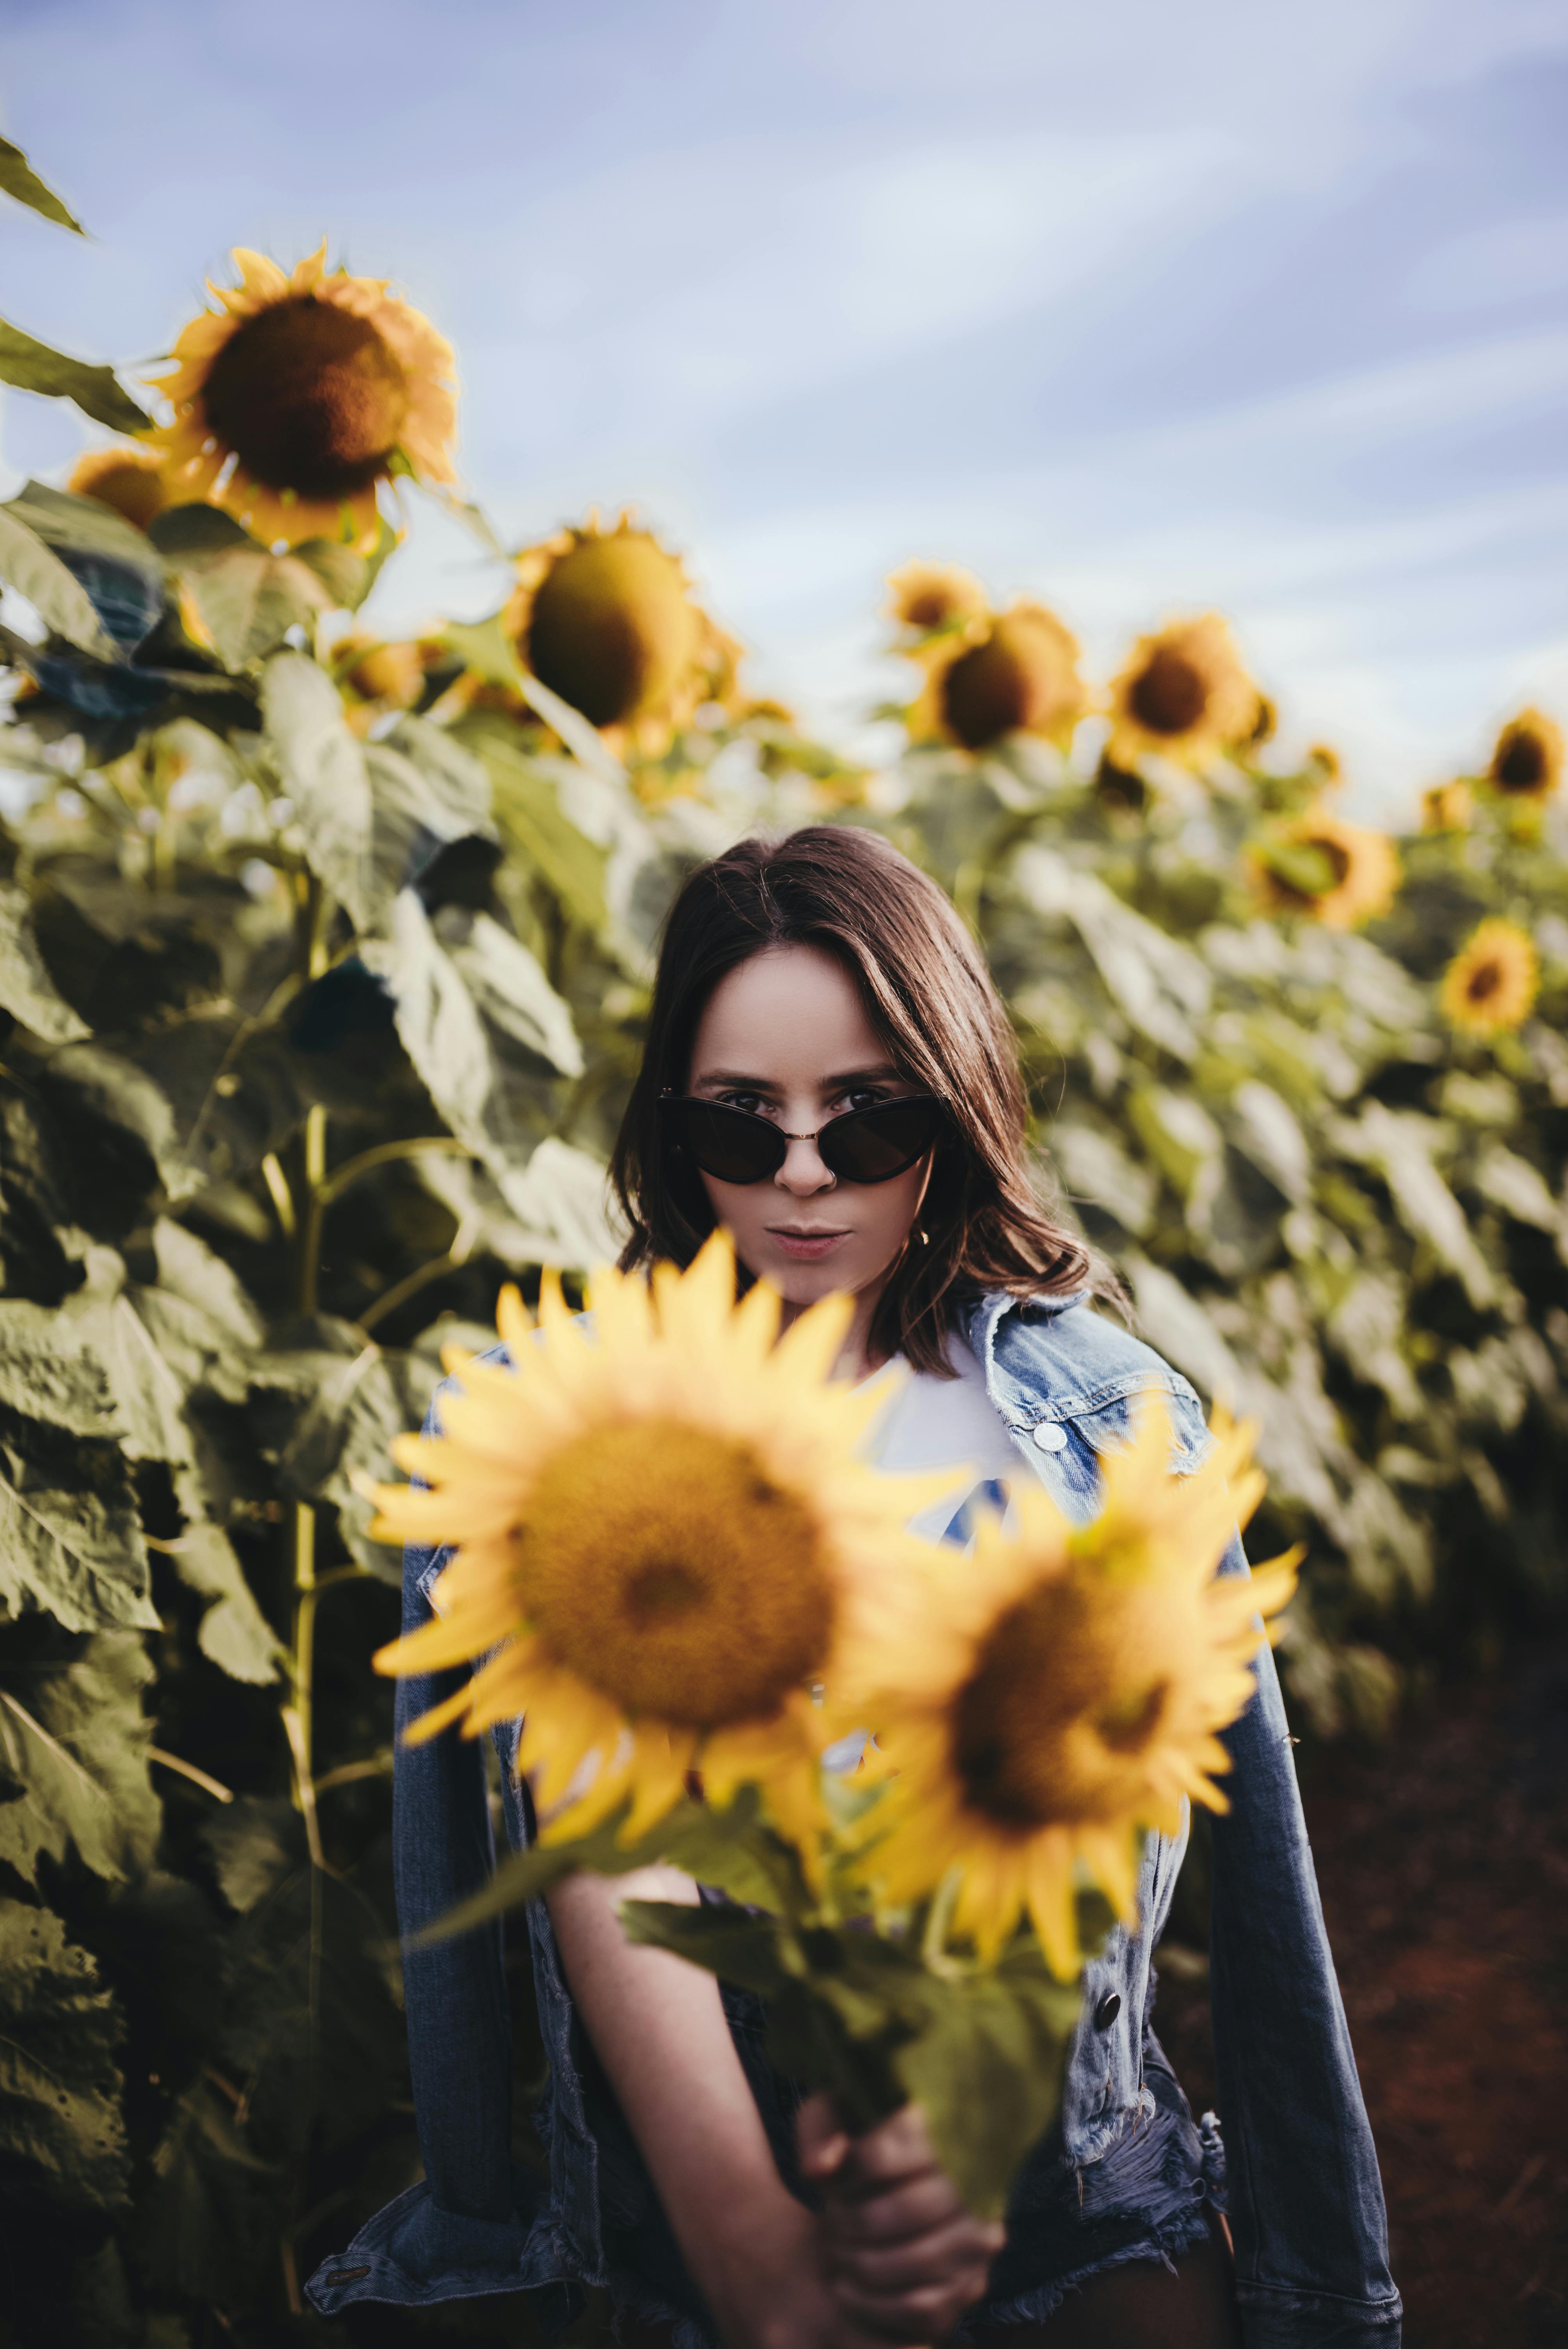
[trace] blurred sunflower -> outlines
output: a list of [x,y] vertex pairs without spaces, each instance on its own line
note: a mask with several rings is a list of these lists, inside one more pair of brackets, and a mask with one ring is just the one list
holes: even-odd
[[1305,753],[1305,764],[1315,771],[1320,785],[1336,786],[1343,781],[1344,773],[1343,762],[1339,752],[1330,744],[1320,742],[1309,746]]
[[851,1692],[894,1778],[867,1822],[866,1868],[881,1896],[896,1904],[922,1898],[959,1871],[953,1927],[993,1956],[1027,1912],[1053,1970],[1069,1979],[1080,1966],[1073,1889],[1080,1870],[1099,1883],[1123,1917],[1134,1909],[1140,1837],[1150,1827],[1178,1833],[1183,1795],[1221,1811],[1228,1806],[1212,1776],[1231,1766],[1215,1733],[1238,1716],[1253,1692],[1248,1662],[1264,1637],[1254,1618],[1276,1613],[1295,1587],[1294,1556],[1243,1578],[1217,1578],[1216,1568],[1238,1522],[1245,1524],[1263,1492],[1263,1476],[1249,1467],[1251,1430],[1225,1427],[1207,1462],[1191,1476],[1170,1474],[1170,1423],[1161,1402],[1148,1402],[1130,1446],[1106,1462],[1104,1510],[1088,1527],[1074,1527],[1032,1481],[1015,1485],[1016,1532],[991,1517],[963,1563],[934,1560],[878,1609],[869,1681]]
[[886,579],[889,599],[884,608],[887,616],[903,627],[922,636],[984,616],[988,603],[984,586],[974,574],[964,567],[918,560],[906,564]]
[[1564,743],[1562,730],[1548,715],[1529,707],[1500,730],[1486,776],[1494,791],[1515,802],[1542,802],[1557,790],[1563,769]]
[[1055,615],[1037,603],[1021,599],[1006,614],[970,626],[919,652],[926,680],[908,719],[912,740],[946,740],[972,752],[991,749],[1014,732],[1026,732],[1064,743],[1088,704],[1078,668],[1078,645]]
[[708,619],[693,599],[682,563],[624,513],[612,529],[603,531],[593,514],[583,528],[568,528],[516,558],[518,583],[500,619],[527,670],[603,732],[657,748],[705,702],[732,694],[740,649]]
[[1422,830],[1429,833],[1468,830],[1471,822],[1474,808],[1469,785],[1460,779],[1428,789],[1422,795]]
[[158,384],[175,409],[174,422],[147,436],[166,461],[170,500],[209,500],[222,506],[268,543],[328,536],[371,547],[378,536],[377,486],[403,471],[424,482],[449,483],[456,411],[453,353],[420,313],[387,292],[385,282],[325,270],[325,245],[288,274],[264,255],[236,248],[239,287],[211,288],[223,312],[203,312],[185,326],[174,346],[175,370]]
[[758,1782],[785,1832],[808,1838],[820,1808],[818,1757],[828,1733],[811,1687],[830,1676],[870,1587],[920,1552],[901,1528],[912,1512],[954,1480],[882,1477],[856,1461],[853,1446],[886,1398],[828,1383],[851,1310],[847,1299],[823,1299],[776,1342],[779,1299],[760,1283],[737,1306],[733,1248],[716,1234],[685,1274],[661,1265],[651,1281],[606,1270],[593,1280],[593,1336],[577,1325],[547,1277],[537,1332],[513,1290],[503,1293],[500,1315],[510,1369],[450,1354],[461,1388],[445,1404],[442,1439],[400,1438],[394,1456],[430,1489],[380,1488],[380,1538],[457,1546],[432,1594],[439,1619],[377,1655],[381,1671],[416,1673],[499,1652],[408,1733],[422,1740],[459,1717],[469,1735],[497,1721],[524,1715],[518,1761],[547,1811],[565,1803],[575,1775],[594,1757],[598,1775],[552,1824],[551,1834],[574,1834],[632,1797],[625,1838],[643,1833],[675,1804],[694,1767],[720,1803],[742,1782]]
[[163,476],[163,457],[157,451],[131,444],[110,445],[84,452],[77,460],[67,483],[68,493],[95,499],[117,512],[142,531],[170,501]]
[[1387,911],[1397,893],[1401,874],[1398,854],[1391,839],[1381,832],[1352,824],[1317,806],[1251,851],[1253,867],[1267,913],[1305,915],[1332,928],[1347,930]]
[[345,698],[350,724],[362,731],[383,714],[412,709],[421,698],[429,674],[450,658],[440,637],[432,637],[387,643],[373,637],[356,634],[340,639],[331,654],[331,671]]
[[1260,696],[1241,662],[1228,625],[1219,614],[1208,613],[1189,620],[1177,620],[1138,641],[1128,662],[1112,684],[1109,755],[1118,765],[1132,766],[1140,757],[1152,752],[1189,766],[1202,765],[1223,748],[1253,740],[1260,719]]
[[1483,921],[1446,969],[1439,993],[1439,1005],[1448,1020],[1461,1031],[1485,1036],[1520,1027],[1532,1008],[1539,989],[1539,957],[1532,937],[1521,926],[1499,917]]

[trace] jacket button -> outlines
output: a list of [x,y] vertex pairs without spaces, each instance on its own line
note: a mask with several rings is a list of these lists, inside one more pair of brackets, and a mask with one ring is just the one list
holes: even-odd
[[1036,1447],[1047,1453],[1057,1453],[1065,1448],[1068,1441],[1065,1430],[1057,1423],[1046,1421],[1037,1425],[1033,1432],[1032,1440]]
[[1120,2012],[1121,2001],[1119,1993],[1113,1992],[1107,1994],[1099,2002],[1095,2011],[1094,2021],[1096,2029],[1103,2031],[1109,2028]]

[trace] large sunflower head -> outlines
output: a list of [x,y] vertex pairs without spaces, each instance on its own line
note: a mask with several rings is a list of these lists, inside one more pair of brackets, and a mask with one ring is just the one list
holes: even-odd
[[659,746],[703,702],[733,692],[740,649],[710,622],[696,603],[681,562],[624,513],[610,530],[602,529],[595,516],[521,554],[516,560],[518,583],[501,617],[526,669],[598,729],[648,749]]
[[973,752],[986,750],[1017,731],[1064,742],[1088,703],[1079,672],[1078,642],[1053,614],[1037,603],[1022,599],[1001,616],[973,623],[921,653],[926,681],[909,719],[913,740],[947,741]]
[[1129,1447],[1107,1462],[1104,1510],[1088,1527],[1074,1528],[1037,1485],[1015,1488],[1016,1527],[985,1525],[970,1559],[934,1561],[882,1617],[866,1684],[856,1690],[893,1778],[869,1820],[868,1869],[882,1896],[893,1903],[920,1899],[956,1874],[954,1928],[994,1955],[1026,1913],[1055,1971],[1070,1978],[1081,1963],[1073,1901],[1076,1878],[1091,1876],[1125,1916],[1134,1908],[1140,1837],[1151,1826],[1176,1833],[1184,1795],[1222,1811],[1227,1804],[1213,1777],[1230,1765],[1215,1733],[1239,1714],[1253,1691],[1248,1664],[1263,1636],[1253,1619],[1282,1608],[1294,1587],[1294,1559],[1280,1560],[1247,1578],[1217,1578],[1216,1568],[1233,1530],[1254,1508],[1264,1480],[1248,1467],[1251,1431],[1227,1428],[1207,1462],[1190,1477],[1170,1474],[1170,1424],[1162,1405],[1150,1402]]
[[1196,768],[1224,748],[1252,740],[1260,719],[1260,695],[1243,665],[1226,621],[1214,612],[1189,619],[1178,619],[1138,641],[1127,663],[1112,684],[1110,755],[1118,764],[1132,766],[1140,757],[1152,753]]
[[537,1331],[512,1291],[501,1299],[510,1368],[453,1357],[460,1385],[445,1404],[441,1439],[400,1438],[395,1456],[430,1488],[382,1488],[380,1536],[455,1547],[433,1595],[438,1619],[378,1655],[378,1669],[408,1674],[498,1652],[411,1733],[423,1737],[459,1717],[470,1734],[500,1719],[525,1717],[518,1759],[547,1811],[562,1804],[579,1772],[597,1774],[556,1825],[573,1834],[631,1797],[627,1838],[645,1831],[677,1798],[692,1769],[719,1801],[743,1781],[760,1783],[777,1823],[805,1841],[816,1820],[823,1713],[811,1690],[837,1674],[839,1654],[878,1578],[920,1552],[901,1529],[911,1512],[953,1480],[882,1477],[855,1460],[853,1446],[886,1397],[829,1383],[851,1309],[846,1299],[823,1299],[776,1341],[779,1300],[759,1284],[737,1306],[733,1248],[717,1234],[685,1274],[660,1266],[651,1282],[609,1271],[594,1277],[591,1336],[546,1282]]
[[1265,911],[1274,915],[1292,914],[1313,918],[1332,928],[1347,930],[1385,913],[1392,903],[1401,879],[1398,855],[1391,838],[1380,832],[1351,823],[1315,806],[1252,850],[1253,869]]
[[901,628],[920,636],[982,618],[986,610],[987,599],[984,585],[973,573],[962,567],[915,559],[888,576],[886,615]]
[[77,460],[66,486],[71,494],[92,498],[114,511],[143,531],[170,501],[163,472],[164,460],[160,451],[122,442],[85,451]]
[[325,270],[325,245],[288,274],[262,254],[237,248],[238,287],[211,289],[223,308],[202,313],[185,326],[173,347],[174,369],[159,386],[175,410],[173,423],[148,437],[164,458],[170,501],[206,500],[221,504],[268,543],[326,535],[369,548],[378,536],[377,489],[402,471],[426,482],[449,483],[456,411],[454,354],[426,319],[378,281]]
[[1439,998],[1442,1012],[1455,1028],[1470,1034],[1490,1035],[1520,1027],[1533,1007],[1539,987],[1539,956],[1530,933],[1504,918],[1483,920],[1449,966],[1441,984]]
[[1497,737],[1486,777],[1494,792],[1513,802],[1540,802],[1553,794],[1559,786],[1563,770],[1564,742],[1562,728],[1543,712],[1530,707],[1502,727]]

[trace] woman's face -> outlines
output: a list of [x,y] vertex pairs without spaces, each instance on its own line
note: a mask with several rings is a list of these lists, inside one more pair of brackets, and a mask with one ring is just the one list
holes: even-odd
[[[765,949],[731,971],[715,988],[696,1029],[687,1081],[689,1093],[760,1115],[796,1136],[812,1136],[833,1117],[915,1091],[897,1071],[866,1017],[856,986],[835,958],[814,948],[799,946]],[[736,1185],[701,1174],[717,1222],[731,1232],[740,1261],[795,1307],[803,1307],[831,1291],[880,1289],[905,1245],[930,1178],[930,1154],[904,1174],[877,1185],[856,1185],[835,1176],[823,1163],[814,1139],[794,1139],[778,1174],[751,1185]]]

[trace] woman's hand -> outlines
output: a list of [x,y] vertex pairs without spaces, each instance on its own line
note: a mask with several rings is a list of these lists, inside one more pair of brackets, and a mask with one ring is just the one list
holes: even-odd
[[985,2291],[990,2263],[1006,2238],[1001,2223],[982,2221],[970,2213],[937,2161],[922,2113],[912,2105],[857,2139],[843,2129],[826,2096],[814,2096],[802,2106],[798,2123],[802,2173],[824,2191],[820,2240],[829,2288],[846,2331],[903,2344],[938,2344]]

